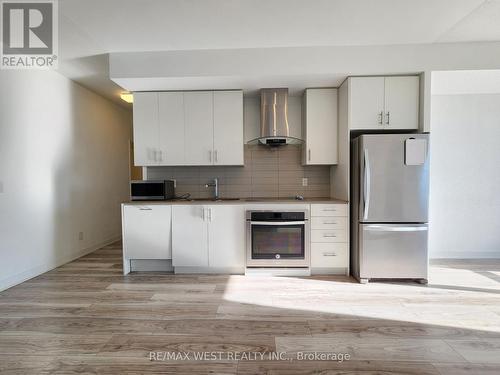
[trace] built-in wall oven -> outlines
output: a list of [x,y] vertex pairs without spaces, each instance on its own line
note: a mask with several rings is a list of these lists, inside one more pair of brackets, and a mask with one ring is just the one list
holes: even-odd
[[310,262],[309,217],[309,210],[294,210],[272,211],[258,210],[258,211],[246,211],[247,237],[247,248],[246,267],[309,267]]

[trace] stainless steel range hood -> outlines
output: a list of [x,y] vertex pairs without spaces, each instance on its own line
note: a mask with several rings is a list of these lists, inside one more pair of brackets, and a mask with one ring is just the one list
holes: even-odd
[[289,144],[298,144],[303,143],[301,139],[290,137],[289,133],[288,114],[288,88],[278,88],[276,89],[261,89],[261,116],[260,137],[248,142],[250,144],[262,144],[272,146],[277,146]]

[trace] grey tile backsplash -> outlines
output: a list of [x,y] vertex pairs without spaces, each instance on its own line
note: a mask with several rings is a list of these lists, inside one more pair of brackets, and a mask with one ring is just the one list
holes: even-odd
[[[209,182],[215,177],[219,177],[220,191],[220,196],[230,198],[286,198],[301,195],[307,198],[315,198],[330,197],[330,166],[301,166],[301,145],[289,145],[282,147],[274,148],[258,145],[245,145],[245,166],[214,166],[192,167],[188,166],[174,167],[148,167],[148,179],[175,179],[177,184],[176,195],[190,193],[192,198],[210,198],[213,194],[213,187],[205,188],[205,184]],[[302,178],[308,178],[308,186],[302,186]]]

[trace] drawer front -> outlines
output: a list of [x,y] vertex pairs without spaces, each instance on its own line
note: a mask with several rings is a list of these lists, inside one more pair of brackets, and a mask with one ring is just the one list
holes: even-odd
[[349,263],[348,256],[348,243],[312,243],[311,246],[311,267],[320,268],[338,267],[342,267],[347,268]]
[[347,230],[347,217],[311,217],[311,229],[330,229]]
[[347,242],[347,232],[345,229],[339,230],[334,229],[330,230],[322,229],[324,230],[311,230],[311,242],[328,243]]
[[311,216],[324,217],[347,217],[347,204],[311,204]]

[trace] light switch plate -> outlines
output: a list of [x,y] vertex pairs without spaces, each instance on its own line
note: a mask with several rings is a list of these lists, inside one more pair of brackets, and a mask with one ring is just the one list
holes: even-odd
[[302,186],[308,186],[308,178],[302,178]]

